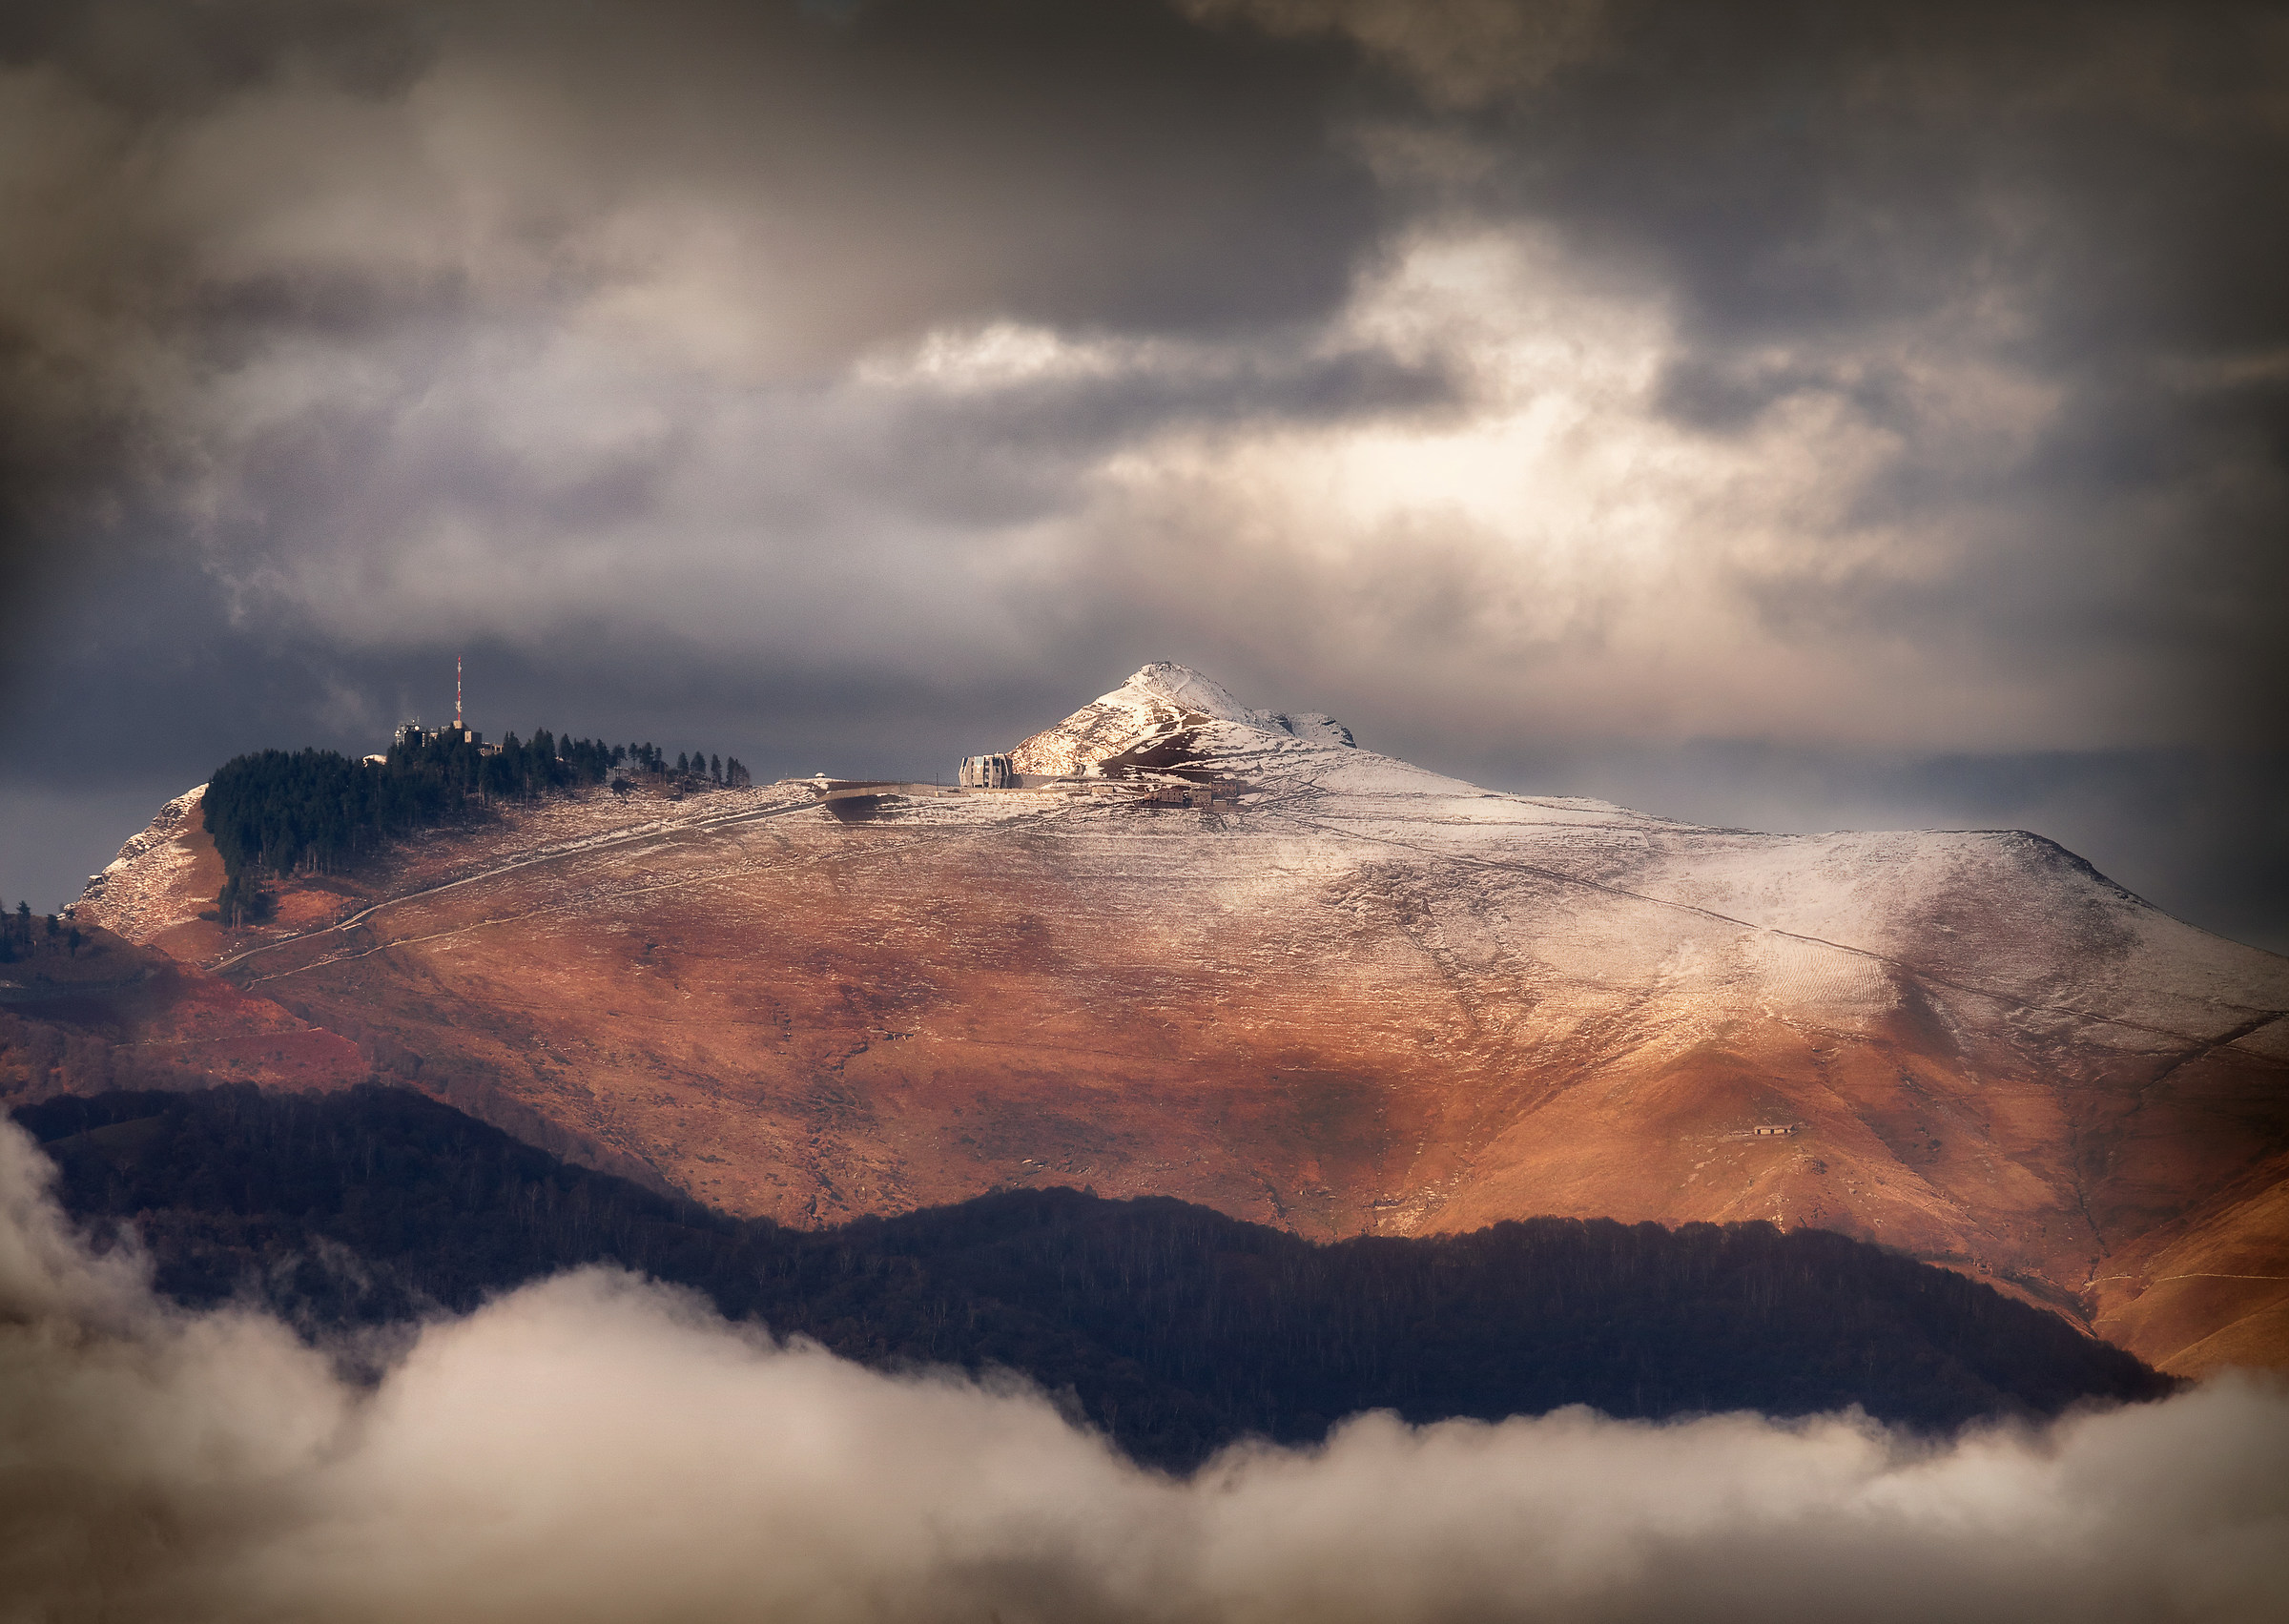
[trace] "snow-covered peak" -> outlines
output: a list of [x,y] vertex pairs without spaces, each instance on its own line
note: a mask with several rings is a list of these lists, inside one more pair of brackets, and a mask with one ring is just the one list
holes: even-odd
[[1264,714],[1245,706],[1218,682],[1183,665],[1170,662],[1151,662],[1140,668],[1119,689],[1098,698],[1097,705],[1141,710],[1160,702],[1221,720],[1260,725]]
[[[1063,776],[1094,775],[1114,758],[1127,756],[1201,729],[1233,729],[1330,748],[1352,749],[1353,735],[1331,716],[1316,712],[1292,714],[1260,710],[1245,705],[1215,680],[1180,664],[1155,661],[1140,668],[1124,683],[1053,727],[1028,738],[1010,753],[1020,773]],[[1216,742],[1228,747],[1239,740],[1221,736]]]

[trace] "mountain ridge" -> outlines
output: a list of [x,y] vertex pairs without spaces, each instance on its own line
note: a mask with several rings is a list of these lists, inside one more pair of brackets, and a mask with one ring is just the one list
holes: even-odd
[[[1536,1214],[1832,1226],[1999,1283],[2090,1326],[2111,1325],[2157,1365],[2206,1344],[2242,1360],[2289,1361],[2289,1281],[2215,1276],[2289,1276],[2289,1223],[2265,1196],[2289,1171],[2289,962],[2170,919],[2040,835],[1969,832],[1772,835],[1707,829],[1584,799],[1494,792],[1368,751],[1166,665],[1144,671],[1010,751],[1022,772],[1056,767],[1075,782],[887,799],[859,821],[827,817],[805,784],[690,797],[569,795],[400,844],[362,874],[290,882],[273,925],[234,935],[198,919],[196,823],[110,871],[82,907],[360,1045],[379,1068],[494,1120],[546,1123],[563,1146],[732,1210],[809,1223],[941,1202],[1063,1174],[1122,1193],[1165,1193],[1310,1235],[1433,1233]],[[1157,784],[1215,783],[1220,806],[1171,806],[1144,792]]]

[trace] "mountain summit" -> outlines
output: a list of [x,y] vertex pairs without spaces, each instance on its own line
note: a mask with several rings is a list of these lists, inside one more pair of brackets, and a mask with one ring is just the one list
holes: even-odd
[[1590,800],[1494,792],[1356,748],[1332,719],[1253,710],[1200,672],[1158,664],[1014,748],[1026,789],[886,793],[863,816],[819,805],[811,784],[689,794],[573,792],[405,841],[355,874],[292,880],[270,925],[231,935],[200,916],[219,877],[188,810],[132,847],[83,907],[123,935],[224,977],[291,1023],[356,1044],[370,1065],[553,1150],[730,1211],[807,1224],[955,1202],[999,1187],[1073,1183],[1108,1195],[1169,1194],[1313,1237],[1452,1232],[1531,1215],[1829,1227],[1995,1282],[2181,1372],[2289,1355],[2289,962],[2164,916],[2052,843],[2018,831],[1772,835],[1696,827]]
[[1261,711],[1243,705],[1216,681],[1182,665],[1156,661],[1142,668],[1124,684],[1052,727],[1030,736],[1011,751],[1013,765],[1020,773],[1058,776],[1103,776],[1107,763],[1128,763],[1158,751],[1175,760],[1247,750],[1255,742],[1249,735],[1274,736],[1330,748],[1353,748],[1353,735],[1330,715]]

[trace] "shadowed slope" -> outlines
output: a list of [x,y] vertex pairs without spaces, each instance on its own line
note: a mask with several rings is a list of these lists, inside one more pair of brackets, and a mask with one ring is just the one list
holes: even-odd
[[1324,1246],[1168,1200],[1110,1203],[1067,1189],[1021,1192],[814,1233],[732,1221],[552,1159],[410,1092],[364,1088],[328,1096],[268,1096],[252,1089],[59,1100],[17,1113],[60,1166],[66,1207],[84,1219],[132,1218],[156,1261],[160,1288],[199,1305],[253,1294],[314,1329],[475,1306],[483,1295],[570,1265],[608,1261],[705,1289],[719,1306],[874,1364],[923,1361],[1016,1368],[1075,1400],[1137,1455],[1182,1466],[1248,1432],[1306,1441],[1352,1411],[1388,1407],[1413,1420],[1530,1413],[1578,1402],[1624,1417],[1740,1408],[1796,1415],[1859,1405],[1887,1420],[1947,1428],[1982,1416],[2052,1414],[2079,1400],[2155,1397],[2170,1387],[2129,1356],[1977,1285],[1834,1235],[1751,1224],[1681,1230],[1546,1219],[1433,1240],[1359,1240]]

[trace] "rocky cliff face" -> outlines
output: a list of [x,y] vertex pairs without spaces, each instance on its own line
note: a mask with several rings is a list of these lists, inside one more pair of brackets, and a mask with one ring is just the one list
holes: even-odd
[[[143,913],[120,925],[358,1044],[378,1067],[560,1150],[730,1209],[801,1223],[951,1201],[1012,1183],[1083,1183],[1104,1194],[1169,1193],[1316,1236],[1460,1230],[1524,1214],[1812,1223],[1884,1242],[2011,1287],[2181,1371],[2289,1355],[2289,962],[2168,919],[2052,844],[2018,832],[1772,836],[1685,826],[1593,801],[1494,793],[1357,749],[1332,719],[1257,712],[1183,667],[1152,667],[1013,751],[1021,771],[1082,778],[1075,787],[891,802],[863,821],[829,817],[797,787],[663,800],[563,799],[404,846],[361,879],[293,891],[268,933],[228,940],[138,867],[199,874],[196,818],[113,872],[87,907],[134,894]],[[1238,780],[1248,788],[1231,812],[1156,806],[1089,782],[1160,774]]]

